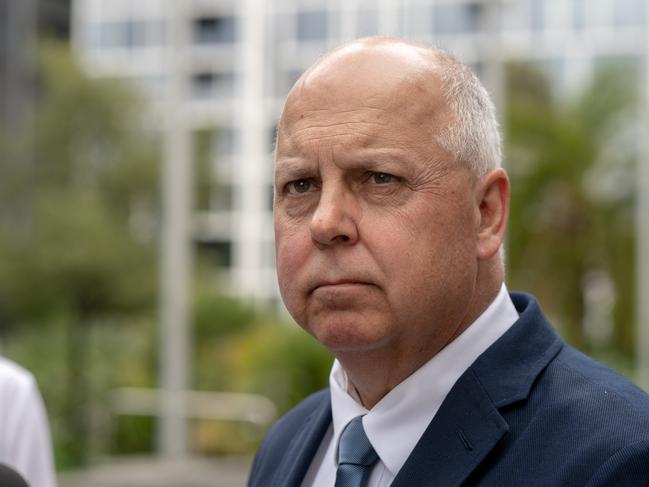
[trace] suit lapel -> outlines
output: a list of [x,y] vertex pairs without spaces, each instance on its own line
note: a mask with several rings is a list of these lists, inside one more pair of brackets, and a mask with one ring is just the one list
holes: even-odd
[[456,384],[395,479],[392,486],[397,487],[432,486],[458,486],[477,466],[508,430],[508,426],[496,409],[472,372],[463,375]]
[[299,487],[309,467],[332,420],[330,397],[327,393],[327,399],[311,414],[307,416],[302,427],[288,446],[283,462],[277,470],[272,483],[273,487]]
[[547,322],[534,299],[525,294],[512,294],[512,299],[520,315],[519,319],[508,331],[477,359],[455,384],[410,456],[393,482],[393,487],[409,487],[434,485],[438,487],[458,486],[467,478],[507,432],[509,428],[499,409],[527,398],[537,377],[563,347],[563,342]]
[[[498,409],[526,399],[537,377],[563,347],[563,342],[545,320],[536,302],[530,296],[513,294],[512,299],[520,314],[520,319],[469,368],[456,383],[391,485],[395,487],[409,487],[426,486],[447,487],[460,485],[496,446],[509,429]],[[331,406],[328,394],[327,399],[305,419],[303,425],[289,445],[271,485],[275,487],[299,487],[331,422]]]

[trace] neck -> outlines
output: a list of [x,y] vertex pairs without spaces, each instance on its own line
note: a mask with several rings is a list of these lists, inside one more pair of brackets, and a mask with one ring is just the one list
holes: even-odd
[[433,334],[429,337],[419,339],[416,343],[406,344],[400,347],[391,344],[372,350],[339,352],[335,354],[345,371],[350,383],[358,395],[363,406],[369,410],[375,406],[382,398],[437,354],[442,349],[465,331],[486,309],[496,297],[502,284],[502,279],[491,279],[489,285],[476,288],[473,301],[463,318],[454,324],[449,324],[448,328],[451,332],[441,336]]
[[336,355],[347,375],[349,387],[354,389],[358,396],[362,405],[370,411],[380,400],[399,384],[422,366],[436,354],[422,353],[417,357],[412,356],[407,361],[397,357],[391,358],[386,357],[386,353],[376,351],[357,353],[352,352]]

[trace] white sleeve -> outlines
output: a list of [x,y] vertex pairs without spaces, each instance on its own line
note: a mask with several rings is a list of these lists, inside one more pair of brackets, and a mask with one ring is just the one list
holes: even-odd
[[0,408],[0,460],[15,468],[27,481],[31,487],[56,487],[56,480],[54,471],[50,432],[44,404],[33,376],[23,369],[16,367],[5,368],[0,375]]

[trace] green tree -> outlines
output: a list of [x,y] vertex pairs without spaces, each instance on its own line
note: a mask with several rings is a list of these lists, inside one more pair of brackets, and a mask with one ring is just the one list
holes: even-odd
[[88,427],[90,330],[93,325],[143,313],[151,313],[155,299],[155,249],[153,236],[155,221],[157,166],[152,136],[142,130],[142,106],[127,88],[114,81],[90,79],[82,73],[65,46],[44,44],[40,53],[39,87],[41,97],[29,132],[2,138],[0,226],[0,308],[6,333],[14,325],[24,327],[58,323],[66,327],[67,377],[62,381],[65,399],[65,438],[61,438],[63,454],[71,464],[86,462]]
[[510,287],[527,289],[538,295],[550,315],[554,317],[569,341],[583,349],[596,353],[583,328],[584,308],[583,283],[591,271],[600,271],[611,277],[618,297],[613,312],[615,331],[612,348],[630,355],[632,351],[633,319],[633,205],[632,180],[634,157],[628,138],[634,136],[630,129],[634,122],[635,77],[616,70],[603,70],[597,73],[591,84],[576,100],[556,98],[543,76],[525,66],[513,65],[508,69],[507,165],[512,181],[512,203],[507,249]]

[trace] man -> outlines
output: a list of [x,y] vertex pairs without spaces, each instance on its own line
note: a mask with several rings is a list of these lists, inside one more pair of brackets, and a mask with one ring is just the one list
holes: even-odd
[[31,373],[8,359],[0,357],[0,464],[7,464],[24,477],[32,487],[55,487],[56,482],[48,421],[44,405],[35,380]]
[[500,143],[492,102],[474,74],[446,52],[395,39],[371,38],[352,42],[330,53],[302,75],[289,94],[279,125],[275,166],[275,228],[278,278],[283,299],[293,318],[336,356],[328,389],[306,399],[274,426],[255,458],[249,486],[446,486],[461,485],[516,486],[649,485],[649,398],[626,380],[567,346],[549,326],[531,295],[509,294],[505,290],[502,245],[508,216],[509,180],[500,165]]

